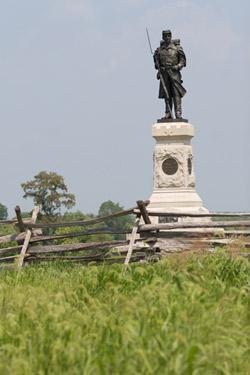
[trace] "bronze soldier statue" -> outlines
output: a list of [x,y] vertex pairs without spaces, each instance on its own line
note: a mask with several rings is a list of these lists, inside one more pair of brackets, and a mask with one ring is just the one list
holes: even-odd
[[181,98],[185,95],[186,91],[182,84],[181,69],[186,66],[186,57],[178,39],[172,41],[172,34],[170,30],[166,30],[161,33],[163,39],[154,53],[154,59],[155,67],[158,71],[156,78],[160,80],[159,97],[165,100],[166,107],[165,116],[162,120],[173,118],[172,111],[173,103],[174,105],[176,119],[182,119],[182,111]]

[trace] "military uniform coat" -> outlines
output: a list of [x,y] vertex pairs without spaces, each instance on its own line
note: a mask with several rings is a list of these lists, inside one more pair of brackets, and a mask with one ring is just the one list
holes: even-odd
[[[160,47],[155,50],[154,56],[154,60],[156,69],[160,69],[166,86],[170,97],[177,96],[183,97],[185,95],[186,91],[182,85],[182,78],[180,70],[186,65],[186,58],[183,50],[181,46],[172,42],[168,46],[162,40]],[[160,83],[159,94],[159,98],[164,99],[166,95],[161,82]]]

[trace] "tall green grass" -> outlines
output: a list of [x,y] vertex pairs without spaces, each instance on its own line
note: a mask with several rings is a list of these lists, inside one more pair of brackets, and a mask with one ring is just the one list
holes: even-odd
[[246,260],[220,254],[206,256],[172,257],[153,265],[134,265],[123,275],[121,265],[93,267],[86,267],[60,263],[27,267],[19,275],[11,271],[1,271],[0,296],[0,374],[11,374],[246,374],[250,372],[249,360],[250,356],[249,343],[250,329],[249,264]]

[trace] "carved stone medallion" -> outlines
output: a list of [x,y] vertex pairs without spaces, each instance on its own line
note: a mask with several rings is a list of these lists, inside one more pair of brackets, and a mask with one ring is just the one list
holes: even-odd
[[173,175],[177,172],[178,168],[178,163],[176,159],[174,158],[168,157],[170,158],[165,159],[162,164],[162,169],[165,174],[169,175]]

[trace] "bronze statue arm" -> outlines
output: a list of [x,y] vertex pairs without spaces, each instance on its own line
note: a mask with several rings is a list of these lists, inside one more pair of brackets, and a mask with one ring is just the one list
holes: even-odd
[[158,47],[155,51],[153,56],[155,68],[157,70],[159,70],[159,50]]
[[186,57],[184,52],[181,46],[180,45],[178,49],[179,61],[177,65],[177,69],[180,70],[184,67],[186,66]]

